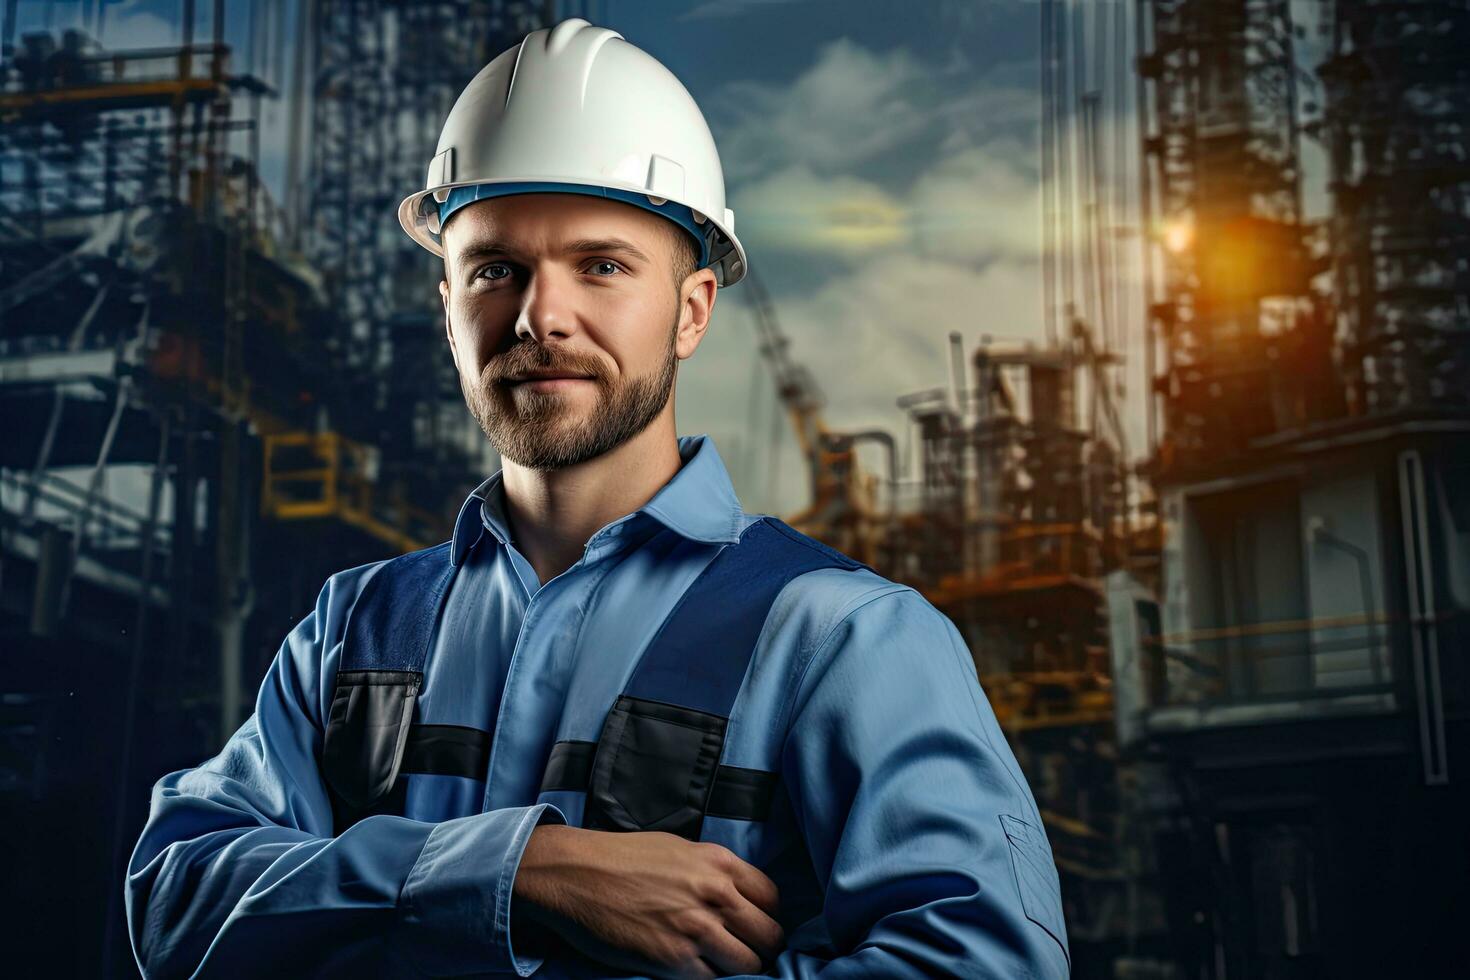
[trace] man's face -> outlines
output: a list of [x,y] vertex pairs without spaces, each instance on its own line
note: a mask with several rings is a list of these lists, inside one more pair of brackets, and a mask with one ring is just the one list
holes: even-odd
[[[678,360],[691,355],[704,330],[714,294],[714,272],[700,269],[675,289],[670,286],[678,229],[666,220],[629,204],[581,195],[550,193],[494,198],[465,206],[444,227],[445,282],[441,284],[448,333],[467,405],[501,456],[532,469],[559,469],[602,455],[643,431],[670,405]],[[536,380],[532,375],[558,375],[554,380]]]

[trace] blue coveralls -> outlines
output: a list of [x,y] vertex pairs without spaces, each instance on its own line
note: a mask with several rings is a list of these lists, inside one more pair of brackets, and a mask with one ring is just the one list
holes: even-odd
[[[369,815],[334,836],[334,813],[319,765],[347,616],[381,561],[338,572],[327,579],[314,608],[286,637],[260,688],[255,711],[215,757],[155,783],[149,818],[131,857],[124,893],[132,943],[140,968],[152,976],[514,975],[552,978],[626,976],[568,950],[537,958],[510,948],[513,879],[526,841],[538,823],[582,824],[585,792],[540,789],[553,743],[594,739],[651,635],[706,565],[761,515],[744,514],[711,439],[680,437],[681,469],[646,505],[594,533],[579,561],[544,585],[510,538],[499,471],[467,497],[448,552],[458,566],[433,638],[416,709],[423,721],[492,735],[483,774],[404,774],[403,815]],[[780,774],[767,820],[705,816],[699,839],[723,844],[777,882],[787,945],[771,975],[785,978],[1066,977],[1069,962],[1056,872],[1036,804],[979,685],[973,661],[955,626],[914,590],[864,568],[811,570],[790,580],[771,606],[727,724],[722,763]]]

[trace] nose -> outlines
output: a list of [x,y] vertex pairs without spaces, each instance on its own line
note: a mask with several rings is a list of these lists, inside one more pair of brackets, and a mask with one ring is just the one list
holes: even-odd
[[576,332],[576,315],[573,300],[573,284],[550,268],[534,268],[524,293],[515,331],[518,339],[532,339],[543,344],[553,340],[565,340]]

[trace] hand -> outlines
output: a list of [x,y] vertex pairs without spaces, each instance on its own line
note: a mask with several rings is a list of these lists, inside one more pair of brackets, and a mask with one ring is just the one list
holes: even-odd
[[544,824],[532,831],[514,881],[512,922],[530,920],[555,933],[579,951],[610,966],[673,980],[698,980],[742,973],[760,973],[784,948],[785,934],[775,919],[779,897],[776,885],[763,873],[718,843],[689,841],[666,832],[611,832]]

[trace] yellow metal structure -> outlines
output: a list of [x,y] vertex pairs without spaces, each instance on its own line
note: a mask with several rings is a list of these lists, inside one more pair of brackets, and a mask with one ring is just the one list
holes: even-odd
[[262,515],[275,520],[336,520],[369,534],[406,553],[432,545],[432,530],[443,522],[436,515],[410,504],[396,488],[384,499],[375,484],[376,457],[373,448],[333,432],[309,433],[297,431],[264,436],[264,475],[261,499]]

